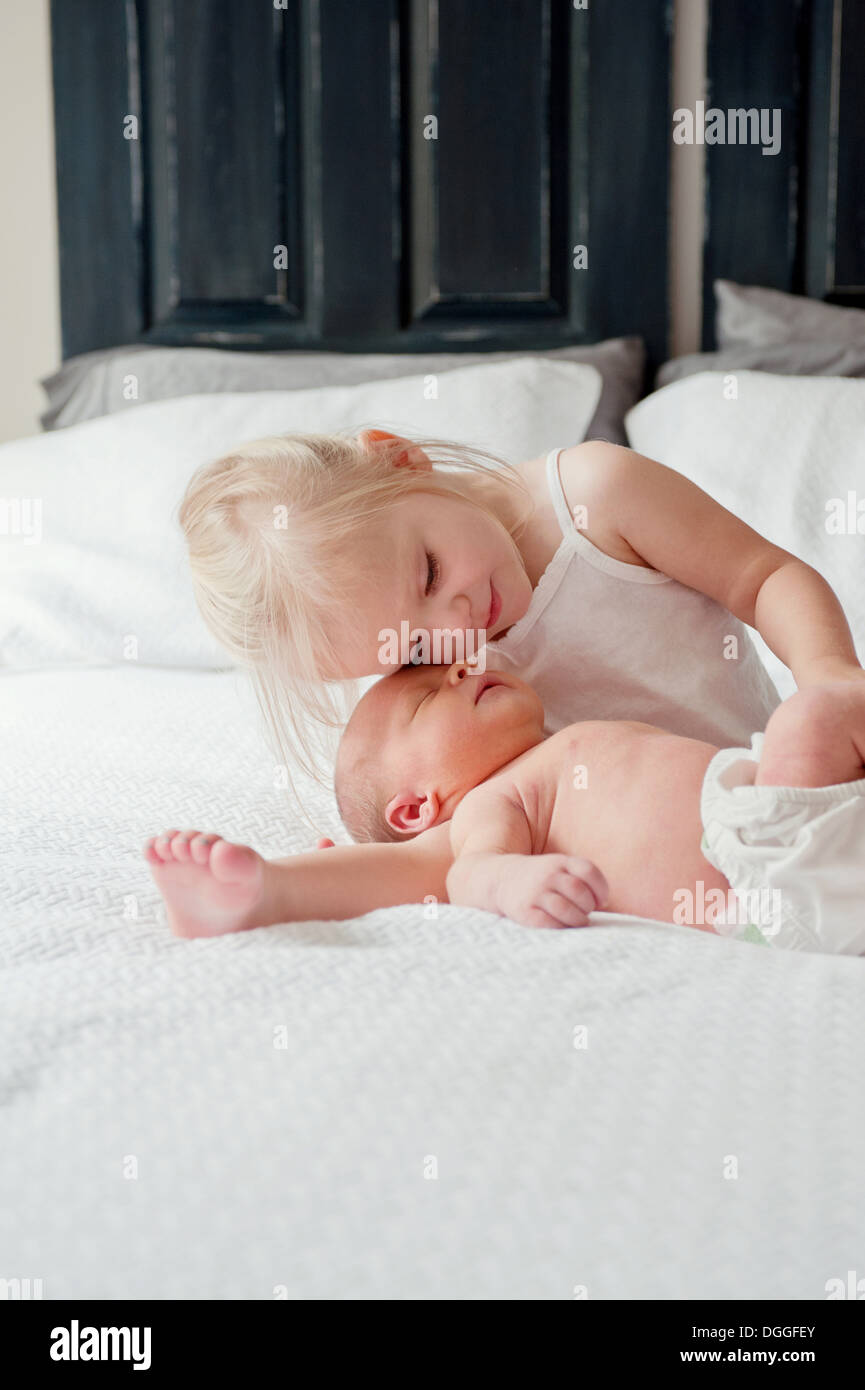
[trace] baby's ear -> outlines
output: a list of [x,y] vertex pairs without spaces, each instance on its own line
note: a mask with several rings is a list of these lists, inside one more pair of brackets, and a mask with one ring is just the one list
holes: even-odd
[[407,792],[399,793],[390,800],[385,809],[385,819],[389,827],[398,833],[409,835],[417,834],[432,827],[437,821],[440,810],[439,800],[434,790],[426,794]]
[[396,467],[408,467],[421,471],[431,471],[432,463],[428,456],[422,449],[403,437],[381,429],[369,428],[360,431],[357,437],[365,449],[372,450],[379,444],[389,441],[388,450]]

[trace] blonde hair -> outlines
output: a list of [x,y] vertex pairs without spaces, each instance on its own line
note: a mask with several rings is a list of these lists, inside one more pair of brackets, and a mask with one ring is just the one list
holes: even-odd
[[[422,450],[434,464],[431,472],[406,465],[406,437],[379,439],[371,449],[353,432],[272,436],[246,443],[198,470],[189,483],[178,514],[187,543],[196,602],[212,634],[250,675],[275,750],[291,784],[292,759],[319,781],[332,756],[332,730],[344,725],[356,694],[356,685],[339,679],[339,654],[332,637],[358,579],[357,568],[349,570],[350,555],[357,550],[357,533],[408,494],[420,491],[455,494],[487,511],[505,493],[513,497],[512,518],[505,524],[512,537],[520,531],[530,508],[527,491],[515,469],[489,451],[435,438],[409,439],[408,448]],[[467,476],[481,479],[466,493]]]

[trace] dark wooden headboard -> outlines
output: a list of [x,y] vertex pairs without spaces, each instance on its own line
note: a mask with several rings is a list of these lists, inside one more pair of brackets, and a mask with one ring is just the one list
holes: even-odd
[[710,0],[707,57],[707,106],[719,109],[762,108],[781,110],[782,145],[776,155],[763,156],[760,148],[718,144],[706,147],[706,232],[704,262],[703,347],[714,347],[712,281],[717,277],[761,285],[865,309],[865,3],[861,0]]
[[636,332],[646,339],[653,363],[667,355],[670,0],[354,0],[52,0],[63,356],[132,341],[236,347],[386,350],[541,348]]

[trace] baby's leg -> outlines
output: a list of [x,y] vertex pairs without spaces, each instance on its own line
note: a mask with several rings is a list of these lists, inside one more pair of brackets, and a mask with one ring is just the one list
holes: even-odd
[[185,937],[214,936],[268,924],[279,919],[271,915],[270,866],[251,848],[231,843],[216,835],[207,835],[192,831],[185,832],[167,831],[147,842],[144,853],[165,903],[168,924],[175,935]]
[[447,822],[405,843],[336,845],[325,840],[326,853],[317,850],[267,862],[252,848],[228,842],[219,836],[170,830],[148,841],[144,853],[165,903],[169,926],[179,937],[212,936],[283,922],[347,920],[381,907],[428,901],[447,902],[446,879],[453,860]]
[[861,701],[861,696],[847,685],[839,684],[834,686],[807,688],[794,694],[774,711],[767,724],[755,784],[802,787],[822,787],[856,780],[865,776],[865,747],[861,747],[847,734],[839,734],[839,729],[849,728],[852,722],[847,716],[852,704]]

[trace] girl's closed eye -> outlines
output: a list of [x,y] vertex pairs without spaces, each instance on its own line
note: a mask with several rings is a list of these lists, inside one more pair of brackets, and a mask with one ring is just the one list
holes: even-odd
[[435,591],[440,580],[441,570],[440,564],[436,556],[430,552],[426,552],[428,568],[427,582],[424,595],[428,596]]

